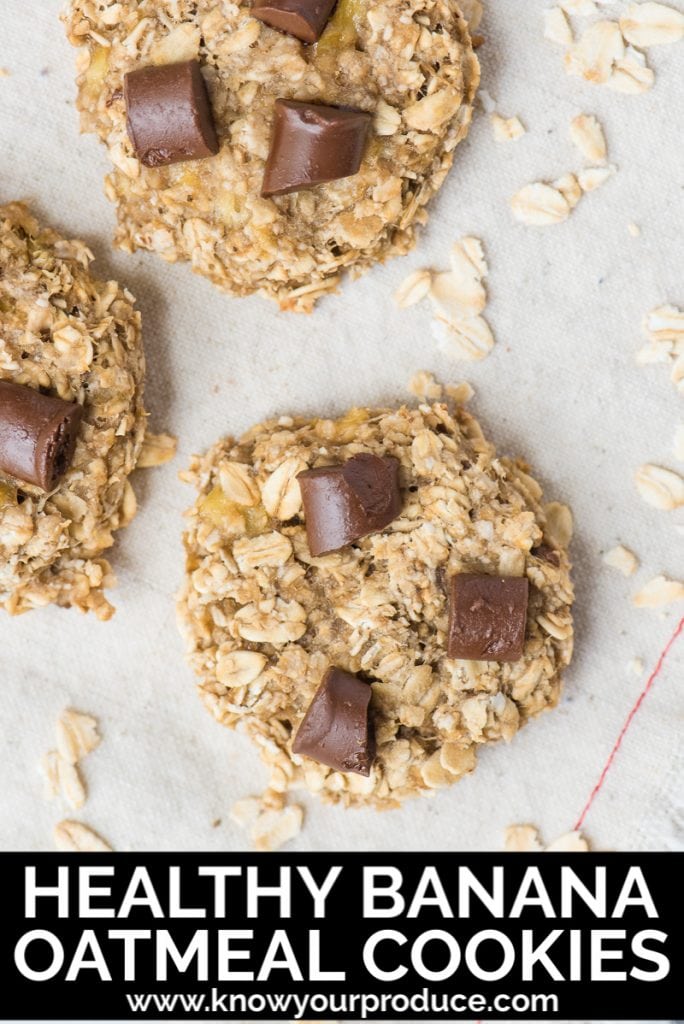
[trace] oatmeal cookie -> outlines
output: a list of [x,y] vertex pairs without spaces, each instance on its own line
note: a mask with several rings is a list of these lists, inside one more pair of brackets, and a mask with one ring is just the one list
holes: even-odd
[[[187,478],[199,491],[186,532],[187,578],[179,600],[179,618],[203,700],[221,723],[246,730],[271,768],[271,788],[307,787],[329,801],[394,807],[405,797],[445,786],[474,769],[479,745],[501,739],[510,740],[527,719],[558,702],[562,672],[572,653],[571,586],[567,553],[546,535],[541,489],[523,463],[498,457],[470,413],[438,402],[409,409],[353,410],[339,420],[278,419],[255,426],[237,442],[226,438],[193,462]],[[307,469],[344,462],[360,452],[398,459],[403,510],[388,526],[334,553],[312,558],[304,523],[298,474]],[[484,573],[527,578],[530,590],[523,658],[511,663],[447,658],[448,584],[454,573]],[[328,667],[336,666],[370,681],[377,754],[370,776],[341,773],[292,752],[292,741]]]
[[[453,0],[341,0],[319,43],[308,46],[255,20],[247,0],[69,0],[65,20],[70,40],[80,48],[78,82],[82,131],[97,133],[107,146],[115,170],[106,179],[106,192],[119,211],[116,244],[129,252],[140,248],[157,251],[166,261],[190,260],[194,269],[231,294],[244,295],[257,291],[277,300],[284,309],[310,312],[319,296],[335,290],[345,267],[357,275],[379,260],[405,252],[414,244],[416,225],[426,221],[425,204],[441,185],[453,161],[454,149],[467,133],[480,72],[464,18]],[[158,168],[143,167],[135,156],[127,132],[123,82],[125,73],[144,65],[177,63],[199,57],[208,86],[221,148],[216,157]],[[279,97],[353,107],[372,113],[375,124],[358,175],[269,200],[260,196],[276,101]]]
[[102,590],[113,583],[110,565],[100,554],[113,544],[113,531],[129,523],[137,507],[128,476],[135,467],[146,431],[143,403],[144,362],[139,313],[134,309],[132,296],[115,283],[93,280],[89,268],[93,256],[83,242],[61,239],[54,231],[41,227],[23,204],[13,203],[0,208],[0,379],[79,404],[83,410],[74,454],[69,469],[55,488],[46,492],[34,484],[0,473],[0,604],[13,614],[51,603],[94,611],[99,619],[108,619],[113,611]]

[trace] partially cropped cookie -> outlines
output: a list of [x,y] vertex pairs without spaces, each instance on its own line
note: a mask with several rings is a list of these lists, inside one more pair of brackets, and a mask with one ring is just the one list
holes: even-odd
[[132,296],[115,283],[94,280],[89,269],[93,256],[83,242],[66,240],[39,224],[23,204],[15,203],[0,207],[0,571],[0,605],[13,614],[51,603],[94,611],[98,618],[108,619],[113,611],[103,592],[114,581],[110,565],[102,555],[114,542],[114,531],[128,523],[135,513],[136,501],[128,477],[137,464],[145,433],[143,398],[144,365],[140,321]]
[[118,208],[117,244],[125,250],[152,249],[168,261],[186,260],[224,291],[241,296],[257,291],[277,300],[284,309],[310,312],[319,296],[336,289],[345,268],[357,275],[376,262],[407,251],[414,243],[416,226],[426,221],[425,205],[441,185],[453,161],[454,149],[467,133],[480,72],[466,24],[456,4],[445,0],[340,0],[334,10],[332,4],[221,2],[214,0],[69,0],[65,20],[70,40],[79,47],[78,103],[83,131],[96,132],[105,143],[115,170],[106,179],[106,193]]
[[439,403],[414,408],[353,410],[339,420],[282,418],[255,426],[237,442],[226,438],[194,461],[186,478],[199,490],[186,530],[187,578],[179,600],[179,619],[204,702],[223,724],[244,729],[259,747],[272,772],[270,786],[279,791],[305,786],[328,800],[388,807],[412,795],[445,786],[475,769],[477,749],[484,743],[511,738],[527,719],[556,704],[573,645],[568,554],[546,535],[542,491],[521,463],[498,457],[471,414]]

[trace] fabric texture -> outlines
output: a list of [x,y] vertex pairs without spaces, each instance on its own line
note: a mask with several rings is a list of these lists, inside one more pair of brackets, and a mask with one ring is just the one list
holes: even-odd
[[[645,461],[678,468],[670,446],[683,409],[665,365],[636,366],[643,315],[664,302],[683,304],[681,44],[649,51],[656,87],[642,96],[625,96],[565,75],[561,49],[542,37],[541,2],[490,0],[483,27],[483,83],[504,116],[519,115],[529,132],[517,142],[498,143],[481,109],[414,252],[350,282],[308,317],[280,313],[264,299],[229,300],[183,264],[168,266],[153,256],[112,251],[114,212],[102,194],[107,159],[95,137],[79,137],[74,100],[74,52],[63,36],[57,0],[4,0],[0,62],[11,74],[0,79],[0,201],[26,198],[37,215],[68,236],[84,237],[97,256],[95,271],[130,287],[143,313],[152,429],[179,435],[179,455],[173,464],[133,475],[140,511],[111,552],[120,587],[110,595],[118,610],[110,623],[51,608],[0,620],[3,708],[0,727],[4,756],[0,824],[1,848],[51,849],[53,825],[63,817],[79,817],[104,835],[115,849],[239,850],[248,848],[247,836],[228,817],[233,801],[261,791],[268,775],[247,740],[216,725],[199,703],[174,620],[174,597],[183,576],[182,517],[194,494],[176,477],[193,453],[274,413],[337,414],[354,405],[400,403],[413,373],[428,368],[444,382],[468,379],[477,390],[472,409],[501,452],[526,457],[550,500],[568,502],[575,514],[576,651],[559,708],[528,725],[511,744],[483,749],[476,773],[430,799],[416,800],[387,815],[329,807],[307,797],[305,827],[288,849],[500,849],[507,824],[533,822],[549,841],[574,826],[630,708],[682,613],[681,604],[658,611],[633,608],[630,595],[659,572],[683,578],[682,535],[676,532],[677,515],[644,505],[633,484],[634,471]],[[637,716],[584,829],[598,849],[669,849],[683,846],[682,740],[684,641],[679,640]],[[488,317],[499,343],[482,363],[448,363],[431,337],[428,303],[401,312],[391,295],[411,269],[448,267],[449,246],[466,233],[483,239],[490,267]],[[595,113],[604,124],[616,176],[579,203],[567,222],[544,229],[514,222],[507,200],[529,181],[553,180],[584,165],[568,134],[570,120],[579,112]],[[99,718],[104,742],[82,765],[91,796],[80,814],[44,797],[37,762],[54,744],[54,720],[65,705],[89,712]],[[637,552],[642,568],[629,581],[602,563],[601,554],[619,541]],[[636,656],[645,662],[641,678],[627,667]],[[643,229],[640,238],[627,233],[630,221]]]

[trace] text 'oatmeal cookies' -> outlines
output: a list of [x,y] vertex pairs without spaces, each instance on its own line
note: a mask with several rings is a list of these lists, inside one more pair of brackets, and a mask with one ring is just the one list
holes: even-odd
[[[526,720],[558,702],[562,670],[570,661],[573,637],[571,607],[573,596],[567,551],[548,535],[541,489],[521,463],[498,457],[471,415],[437,402],[415,408],[352,410],[340,419],[280,419],[257,425],[236,442],[226,438],[193,462],[185,478],[199,490],[185,533],[187,576],[179,601],[179,619],[204,702],[222,724],[243,729],[259,747],[271,770],[270,786],[280,792],[299,786],[346,805],[397,806],[405,797],[443,787],[475,769],[477,747],[501,738],[509,740]],[[397,516],[380,529],[329,555],[313,557],[307,539],[298,475],[307,470],[343,463],[361,453],[398,460],[402,503]],[[513,662],[458,660],[447,657],[450,579],[464,573],[526,579],[529,591],[522,656]],[[293,752],[293,741],[327,671],[333,667],[361,677],[372,688],[370,710],[377,753],[368,777],[338,771]]]
[[[18,385],[29,395],[49,395],[56,408],[79,409],[65,462],[30,479],[28,455],[19,449],[5,453],[0,474],[0,606],[14,614],[51,603],[94,611],[98,618],[107,619],[114,612],[103,591],[114,582],[109,562],[101,554],[114,543],[113,532],[131,521],[137,505],[128,477],[136,465],[145,434],[145,413],[143,405],[144,362],[140,320],[132,295],[113,282],[101,282],[90,276],[91,253],[82,242],[65,240],[39,224],[20,203],[0,207],[0,374],[5,390]],[[3,432],[0,443],[8,444],[9,433]],[[45,454],[37,443],[37,455]]]
[[[414,243],[416,226],[426,221],[425,205],[442,184],[452,163],[454,149],[467,133],[480,72],[465,21],[456,4],[442,0],[340,0],[319,41],[310,46],[255,19],[250,3],[218,0],[69,0],[64,18],[70,40],[78,47],[78,103],[83,131],[97,133],[106,144],[114,169],[105,182],[107,195],[118,207],[117,245],[126,250],[151,249],[168,261],[186,260],[223,290],[238,296],[258,292],[277,300],[283,309],[310,312],[320,295],[335,291],[345,268],[358,274],[387,257],[405,253]],[[124,75],[141,67],[173,64],[200,59],[221,148],[217,156],[173,166],[143,167],[134,152],[126,128]],[[273,126],[276,99],[356,108],[374,118],[358,174],[302,191],[266,199],[260,194]]]

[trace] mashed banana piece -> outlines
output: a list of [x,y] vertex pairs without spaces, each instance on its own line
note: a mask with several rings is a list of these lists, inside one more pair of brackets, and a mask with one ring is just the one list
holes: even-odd
[[[117,245],[126,250],[149,249],[168,261],[189,260],[194,269],[231,294],[244,295],[257,291],[277,300],[284,309],[310,312],[319,296],[335,290],[345,267],[357,275],[379,260],[405,252],[414,244],[416,225],[426,220],[424,206],[441,185],[451,165],[455,147],[467,133],[480,72],[464,18],[451,0],[341,0],[318,45],[307,46],[262,24],[251,16],[249,3],[230,0],[70,0],[64,17],[70,41],[79,47],[78,100],[83,131],[97,133],[106,145],[115,170],[106,179],[106,193],[118,208]],[[202,61],[222,148],[214,158],[155,169],[144,168],[135,156],[127,134],[123,87],[124,73],[139,66],[177,62],[198,57]],[[270,137],[275,99],[280,97],[357,107],[374,114],[374,126],[359,175],[270,200],[259,197]]]
[[[194,461],[186,478],[199,489],[185,535],[187,578],[179,600],[179,618],[202,699],[221,723],[247,731],[271,769],[271,789],[307,788],[328,800],[380,808],[395,806],[408,796],[445,786],[474,769],[478,746],[501,739],[510,740],[527,719],[558,702],[562,669],[570,662],[573,638],[568,554],[547,540],[541,490],[522,464],[498,457],[471,414],[437,403],[416,408],[353,410],[339,420],[279,419],[255,426],[238,443],[226,438]],[[314,559],[309,553],[296,474],[306,468],[343,461],[361,451],[399,459],[404,510],[388,528],[334,554]],[[531,584],[524,658],[510,664],[453,660],[446,657],[447,579],[458,571],[527,576]],[[340,773],[291,752],[292,739],[325,671],[332,664],[372,680],[372,710],[378,751],[370,777]]]
[[91,277],[89,269],[93,256],[83,242],[62,240],[54,231],[41,227],[22,203],[0,206],[0,379],[47,390],[52,394],[84,405],[84,415],[71,468],[52,493],[0,474],[0,604],[13,614],[51,603],[94,611],[99,619],[108,619],[114,611],[102,592],[114,582],[109,562],[100,554],[114,543],[113,531],[127,524],[135,513],[135,498],[127,477],[135,467],[145,434],[145,413],[143,405],[144,360],[139,313],[134,308],[134,297],[113,281],[102,282]]

